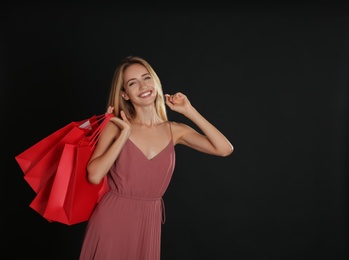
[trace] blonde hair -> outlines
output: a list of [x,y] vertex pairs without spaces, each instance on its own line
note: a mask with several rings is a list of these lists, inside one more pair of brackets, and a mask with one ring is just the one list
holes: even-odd
[[135,110],[131,102],[122,98],[121,95],[124,90],[124,84],[123,80],[125,71],[130,65],[135,64],[140,64],[144,66],[148,71],[153,79],[155,86],[154,86],[157,91],[157,96],[155,100],[155,109],[157,114],[162,120],[167,121],[167,116],[165,102],[161,82],[158,76],[154,70],[148,62],[142,58],[135,56],[129,56],[124,58],[115,70],[112,80],[110,92],[109,96],[108,105],[114,107],[114,113],[116,116],[120,116],[120,111],[123,110],[128,118],[133,119],[135,116]]

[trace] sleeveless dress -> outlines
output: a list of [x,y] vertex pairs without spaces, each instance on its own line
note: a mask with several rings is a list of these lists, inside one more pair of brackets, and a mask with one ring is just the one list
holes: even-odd
[[145,155],[130,139],[128,139],[114,164],[111,168],[108,174],[108,182],[110,189],[102,198],[92,213],[87,225],[79,260],[160,260],[161,225],[164,221],[164,206],[162,198],[170,182],[174,170],[175,162],[175,151],[172,136],[171,126],[170,125],[171,137],[167,146],[154,157],[149,160]]

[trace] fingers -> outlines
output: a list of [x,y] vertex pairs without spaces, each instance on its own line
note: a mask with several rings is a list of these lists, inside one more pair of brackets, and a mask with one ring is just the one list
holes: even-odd
[[116,116],[111,118],[110,121],[112,121],[115,125],[121,129],[128,129],[130,128],[130,124],[128,120],[124,111],[120,111],[120,117],[116,117]]
[[176,92],[178,93],[172,95],[166,94],[165,95],[166,101],[168,101],[172,103],[175,103],[176,100],[180,100],[186,97],[185,96],[185,95],[180,92]]
[[122,110],[121,109],[120,113],[122,120],[129,124],[129,121],[124,111]]
[[170,100],[171,96],[168,94],[163,95],[165,96],[165,100],[167,104]]
[[107,114],[109,114],[113,113],[114,109],[114,107],[110,106],[109,106],[107,110]]
[[127,118],[125,113],[122,109],[120,112],[121,117],[124,121],[128,119]]
[[169,106],[172,111],[173,108],[173,103],[169,100],[170,96],[171,95],[165,95],[165,102],[167,105],[168,106]]

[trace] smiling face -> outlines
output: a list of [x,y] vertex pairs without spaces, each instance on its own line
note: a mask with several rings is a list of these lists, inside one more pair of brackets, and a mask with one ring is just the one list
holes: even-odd
[[138,63],[129,65],[124,72],[123,78],[124,86],[124,91],[122,92],[122,96],[125,100],[129,100],[135,105],[140,105],[138,106],[153,104],[155,100],[157,95],[155,86],[154,81],[151,75],[145,67]]
[[124,111],[128,119],[134,119],[139,108],[152,106],[151,109],[155,109],[155,114],[165,122],[167,119],[166,106],[161,82],[157,74],[149,63],[145,60],[136,56],[128,56],[117,66],[114,72],[109,95],[108,106],[114,107],[114,113],[116,116],[120,116],[120,111]]

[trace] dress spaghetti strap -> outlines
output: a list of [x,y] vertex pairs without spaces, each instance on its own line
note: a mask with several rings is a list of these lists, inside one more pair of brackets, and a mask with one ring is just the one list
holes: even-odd
[[171,138],[173,141],[173,135],[172,130],[171,123],[169,120],[168,122],[170,130]]

